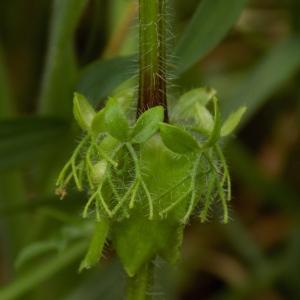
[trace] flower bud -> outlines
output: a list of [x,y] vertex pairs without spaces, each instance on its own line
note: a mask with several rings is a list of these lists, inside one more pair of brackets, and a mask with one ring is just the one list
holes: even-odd
[[107,162],[104,160],[100,160],[100,161],[96,163],[93,167],[92,172],[92,179],[95,184],[99,184],[99,183],[103,182],[107,168]]

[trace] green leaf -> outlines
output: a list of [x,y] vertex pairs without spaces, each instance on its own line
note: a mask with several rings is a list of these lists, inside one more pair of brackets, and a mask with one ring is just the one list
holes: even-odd
[[41,241],[31,244],[23,249],[17,257],[15,264],[16,268],[19,268],[29,261],[37,257],[50,251],[57,250],[55,251],[59,250],[60,246],[59,241],[55,240],[47,240],[45,241]]
[[110,98],[106,106],[105,120],[105,124],[107,132],[112,136],[121,141],[126,141],[128,138],[130,133],[130,129],[128,121],[124,113],[120,107],[118,103],[115,98]]
[[80,265],[80,272],[84,269],[88,269],[93,266],[98,262],[101,257],[104,245],[108,234],[109,228],[109,223],[104,220],[99,221],[101,222],[96,222],[95,225],[94,231],[88,250],[83,260]]
[[4,169],[18,167],[22,166],[26,163],[31,162],[46,156],[50,152],[69,134],[69,124],[63,120],[57,118],[35,117],[22,117],[24,118],[19,118],[2,121],[0,121],[0,169]]
[[213,129],[214,125],[214,121],[212,116],[208,109],[204,106],[197,103],[195,107],[196,108],[196,112],[197,126],[199,129],[207,134],[211,133],[211,132]]
[[178,73],[182,73],[190,67],[215,47],[216,47],[225,36],[236,21],[245,5],[248,0],[202,0],[200,3],[190,23],[181,38],[175,50],[175,56],[179,58],[179,64]]
[[102,110],[98,111],[93,119],[91,127],[92,127],[92,132],[96,134],[98,134],[104,132],[105,132],[106,128],[105,127],[105,115],[106,111],[104,107]]
[[174,111],[175,117],[188,118],[194,117],[195,113],[195,105],[198,104],[203,105],[201,106],[206,106],[216,94],[216,92],[214,89],[206,88],[196,88],[198,89],[193,89],[187,92],[180,97],[174,109]]
[[131,218],[115,224],[113,231],[113,242],[117,252],[128,275],[132,277],[147,262],[161,252],[167,260],[174,262],[178,257],[177,252],[178,242],[181,238],[177,239],[176,234],[182,235],[182,229],[179,233],[178,228],[182,226],[177,222],[172,223],[165,221],[151,221],[144,217],[144,214],[142,212],[138,213],[132,214]]
[[72,245],[59,254],[56,254],[50,257],[46,260],[33,266],[27,271],[18,277],[10,284],[6,286],[1,288],[0,293],[0,300],[10,300],[19,299],[31,290],[39,286],[44,282],[70,265],[80,257],[83,253],[86,246],[86,242],[81,242]]
[[92,122],[96,114],[95,110],[92,107],[84,96],[78,93],[74,93],[73,106],[73,113],[76,120],[80,127],[84,130],[88,130],[91,128]]
[[166,147],[170,149],[172,151],[176,153],[183,154],[199,150],[199,146],[197,142],[192,135],[183,129],[176,126],[167,124],[165,123],[161,123],[160,126],[160,131],[161,137]]
[[[175,199],[186,192],[187,186],[184,184],[178,184],[185,178],[192,168],[192,164],[189,158],[185,156],[179,157],[167,149],[160,138],[155,135],[151,140],[140,145],[142,175],[146,172],[147,176],[143,176],[150,193],[154,200],[154,220],[147,219],[148,210],[145,206],[145,198],[137,202],[135,208],[130,212],[131,217],[112,224],[112,242],[125,269],[130,276],[134,276],[137,271],[146,263],[153,258],[159,255],[170,263],[175,263],[180,256],[180,249],[183,232],[183,227],[180,221],[185,213],[187,208],[187,202],[184,201],[175,208],[174,212],[170,212],[167,219],[161,219],[158,215],[161,209],[173,203]],[[139,197],[145,197],[142,192]],[[166,176],[166,174],[172,174],[172,176]],[[172,190],[167,194],[164,192]]]
[[[196,12],[192,20],[183,34],[173,54],[179,57],[179,66],[176,70],[177,74],[181,74],[199,60],[219,43],[237,19],[247,0],[205,0],[200,3]],[[120,57],[107,60],[102,60],[92,63],[82,72],[77,86],[77,90],[86,95],[91,100],[93,104],[97,104],[101,98],[108,96],[111,91],[124,81],[128,79],[133,75],[131,71],[135,69],[134,57],[129,56],[127,57]],[[222,26],[216,26],[216,24],[222,24]]]
[[132,142],[135,143],[142,143],[146,141],[150,138],[156,133],[159,128],[159,123],[163,122],[164,116],[164,110],[162,106],[158,106],[149,109],[142,114],[138,119],[133,130],[132,137]]
[[[123,300],[125,291],[123,285],[124,278],[124,274],[121,266],[118,259],[116,257],[112,257],[95,272],[89,272],[81,279],[80,283],[76,285],[72,285],[71,289],[68,293],[63,295],[63,300],[77,300],[84,299],[95,300],[99,299],[104,300]],[[116,290],[116,282],[120,283]]]
[[247,113],[241,123],[245,122],[264,104],[266,100],[282,87],[300,68],[300,37],[292,37],[274,46],[251,71],[241,84],[232,97],[223,102],[222,110],[225,116],[228,116],[232,111],[237,109],[242,105],[247,106]]
[[219,140],[221,132],[221,125],[222,127],[221,120],[220,111],[219,111],[217,98],[215,98],[213,99],[214,109],[214,126],[207,141],[206,141],[204,146],[207,147],[209,147],[213,145]]
[[92,63],[83,70],[80,76],[76,89],[88,97],[88,98],[94,105],[98,104],[100,100],[110,95],[111,92],[116,88],[123,82],[133,76],[131,70],[134,70],[134,57],[119,57],[107,60],[100,60]]
[[226,136],[232,133],[238,125],[239,124],[242,117],[246,111],[247,109],[246,107],[242,107],[240,108],[230,115],[229,116],[226,120],[222,126],[221,131],[221,136]]
[[39,112],[45,115],[54,115],[62,117],[71,117],[72,107],[72,94],[77,76],[77,65],[74,53],[74,37],[78,22],[83,11],[87,4],[87,0],[56,0],[51,2],[53,5],[52,16],[50,26],[50,36],[48,45],[45,69],[43,75],[42,88],[39,103]]

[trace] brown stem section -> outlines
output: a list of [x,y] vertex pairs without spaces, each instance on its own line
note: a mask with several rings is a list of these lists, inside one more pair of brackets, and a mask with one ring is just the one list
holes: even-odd
[[166,43],[165,20],[165,8],[166,4],[165,0],[140,0],[139,16],[140,32],[139,73],[139,91],[137,115],[138,116],[149,108],[160,105],[164,107],[165,115],[165,122],[168,122],[167,97],[166,72]]

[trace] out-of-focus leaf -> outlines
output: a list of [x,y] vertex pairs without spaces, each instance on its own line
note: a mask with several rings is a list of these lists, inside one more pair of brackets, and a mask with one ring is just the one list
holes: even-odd
[[[292,188],[284,182],[276,179],[271,179],[264,175],[255,162],[254,158],[250,155],[245,147],[236,141],[231,141],[226,147],[230,164],[233,172],[240,181],[253,191],[258,192],[263,195],[262,199],[266,201],[271,201],[273,206],[276,205],[281,210],[287,210],[289,213],[298,214],[298,197],[297,191]],[[281,200],[285,198],[285,202]]]
[[179,66],[177,72],[181,73],[185,71],[216,46],[224,37],[236,21],[247,1],[248,0],[202,0],[200,3],[190,23],[180,39],[175,51],[175,55],[178,59]]
[[[102,300],[120,300],[124,298],[124,284],[125,282],[122,267],[115,257],[109,264],[105,263],[106,264],[100,266],[100,270],[96,269],[93,273],[90,269],[88,278],[86,280],[82,280],[79,285],[78,285],[71,290],[70,294],[65,296],[63,300],[80,300],[84,299],[95,300],[101,299]],[[118,288],[116,288],[116,281],[118,284]]]
[[86,242],[80,242],[71,246],[60,253],[56,254],[44,261],[35,265],[31,268],[25,273],[20,274],[18,278],[11,283],[10,285],[0,288],[0,300],[13,300],[18,299],[29,291],[38,286],[45,281],[50,278],[54,275],[68,266],[79,258],[83,254],[86,247]]
[[18,268],[22,267],[25,263],[35,258],[36,257],[49,252],[49,251],[58,250],[60,245],[59,246],[59,241],[55,240],[45,240],[47,241],[42,241],[34,243],[26,247],[21,251],[16,260],[15,264],[17,268]]
[[91,64],[83,70],[80,76],[76,89],[87,97],[94,105],[98,104],[99,100],[109,95],[109,93],[113,90],[123,82],[131,77],[134,73],[135,66],[134,65],[134,58],[130,56],[128,57],[119,57],[107,60],[100,60]]
[[76,75],[76,66],[73,47],[73,41],[75,30],[81,14],[88,0],[54,0],[50,32],[50,38],[48,46],[46,63],[45,67],[39,104],[39,110],[42,114],[53,115],[58,115],[64,117],[71,117],[72,106],[71,104]]
[[176,104],[172,113],[174,114],[175,118],[189,118],[194,117],[195,113],[195,106],[197,103],[203,106],[206,106],[211,99],[216,95],[216,91],[212,89],[206,88],[197,88],[189,91],[183,94],[179,99]]
[[268,98],[270,96],[276,92],[300,67],[300,38],[290,38],[272,49],[252,71],[237,90],[233,97],[222,103],[222,112],[227,116],[234,110],[238,109],[239,106],[244,105],[247,107],[247,113],[243,119],[242,123],[249,119],[257,109],[259,109]]
[[0,169],[12,168],[13,167],[18,167],[30,161],[32,161],[46,154],[48,150],[51,151],[53,146],[61,140],[68,132],[68,123],[60,119],[56,118],[28,117],[6,120],[0,122]]
[[[190,67],[219,43],[235,22],[243,8],[247,0],[217,0],[213,1],[207,0],[203,0],[199,5],[192,20],[185,31],[175,50],[175,56],[178,57],[178,68],[175,70],[178,75],[182,73]],[[128,79],[135,73],[136,67],[134,56],[127,57],[120,57],[107,60],[101,60],[94,62],[82,72],[77,85],[77,90],[85,95],[91,100],[93,104],[97,104],[101,98],[108,96],[111,91],[124,81]]]

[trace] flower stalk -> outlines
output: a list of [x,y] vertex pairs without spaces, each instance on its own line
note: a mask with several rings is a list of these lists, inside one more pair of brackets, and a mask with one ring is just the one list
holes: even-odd
[[128,279],[127,296],[126,300],[147,300],[151,299],[151,297],[147,291],[148,287],[151,286],[153,272],[152,268],[149,263],[144,267],[133,277],[129,277]]
[[149,108],[160,105],[164,107],[164,116],[166,122],[168,119],[167,100],[166,91],[167,93],[166,76],[166,36],[165,21],[166,0],[140,0],[139,3],[139,91],[137,115],[141,114]]

